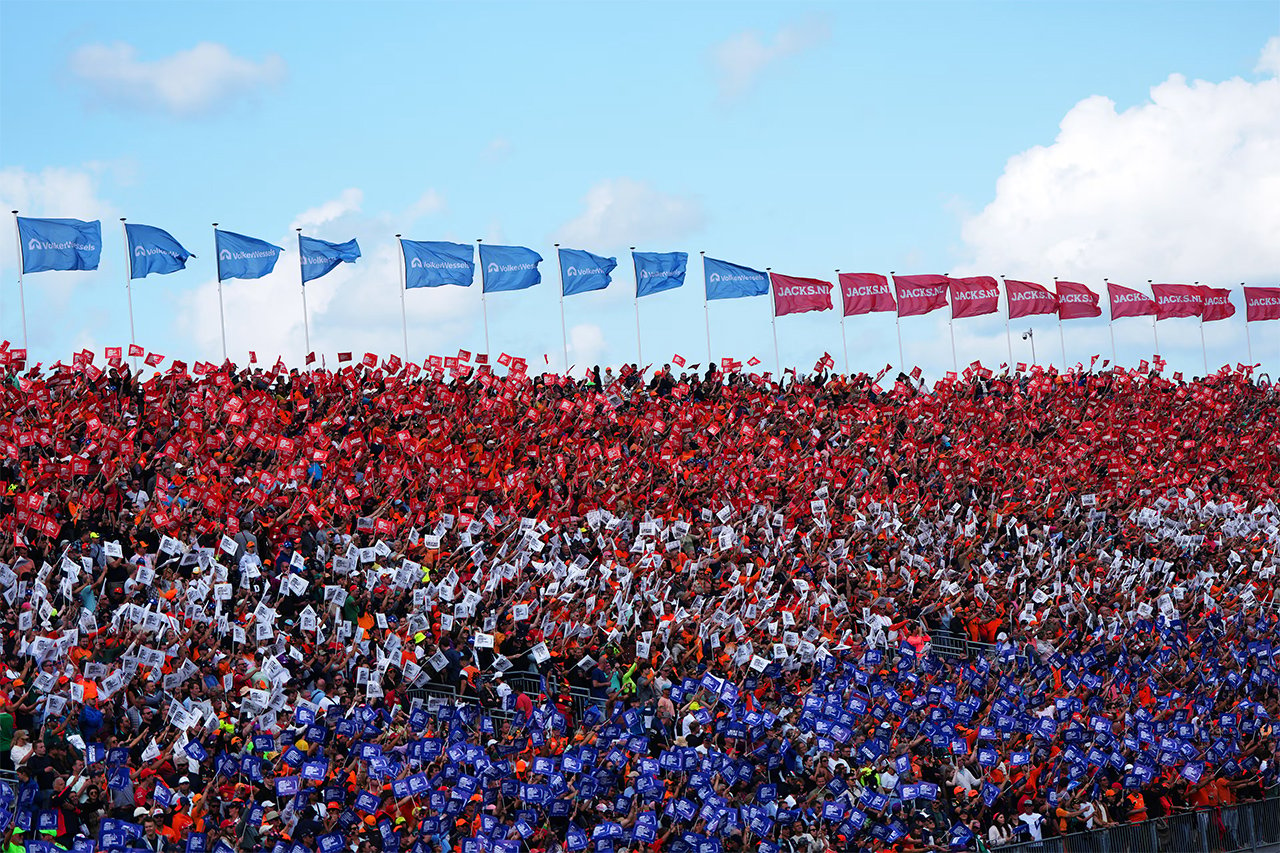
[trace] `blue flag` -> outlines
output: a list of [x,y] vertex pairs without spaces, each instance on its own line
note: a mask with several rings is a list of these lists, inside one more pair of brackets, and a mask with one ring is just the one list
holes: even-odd
[[537,266],[543,259],[538,253],[526,247],[489,245],[481,244],[479,254],[483,272],[482,285],[484,292],[512,291],[525,289],[541,282],[541,277]]
[[605,258],[583,250],[559,249],[562,284],[562,295],[566,296],[605,289],[611,282],[611,274],[618,264],[616,258]]
[[769,292],[769,279],[766,273],[746,267],[704,256],[704,270],[706,286],[706,296],[707,300],[747,297],[765,295]]
[[162,229],[151,226],[127,223],[125,227],[130,255],[130,279],[141,279],[152,273],[167,274],[185,269],[186,260],[194,256],[188,251],[171,235]]
[[89,222],[73,219],[39,219],[19,217],[17,221],[21,247],[23,273],[60,270],[94,270],[98,268],[102,244],[100,220]]
[[217,269],[219,281],[236,278],[243,279],[257,279],[271,273],[279,256],[285,250],[262,240],[230,232],[215,229],[217,254],[218,258]]
[[446,242],[425,242],[400,239],[405,263],[405,285],[407,289],[448,285],[471,286],[474,274],[473,247],[469,244],[461,244]]
[[636,281],[636,294],[637,298],[654,294],[681,287],[684,282],[688,256],[686,252],[659,253],[633,252]]
[[353,239],[340,244],[333,243],[319,239],[299,235],[299,247],[303,283],[322,277],[342,262],[351,263],[362,256],[357,241]]

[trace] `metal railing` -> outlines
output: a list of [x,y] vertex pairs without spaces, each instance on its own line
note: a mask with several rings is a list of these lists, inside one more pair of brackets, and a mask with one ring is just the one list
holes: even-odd
[[[407,691],[410,698],[417,698],[429,705],[432,700],[454,704],[465,703],[480,706],[484,713],[498,719],[508,721],[514,717],[514,712],[505,710],[499,703],[485,704],[474,690],[462,693],[449,684],[430,683],[422,687],[411,688]],[[575,721],[581,720],[587,709],[594,705],[605,705],[604,701],[592,696],[589,691],[578,687],[569,686],[565,692],[570,698]],[[542,682],[538,677],[525,673],[509,673],[503,678],[513,689],[527,694],[536,699],[542,692]],[[557,693],[554,679],[549,679],[548,687],[553,694]]]
[[1233,853],[1280,850],[1280,797],[1265,800],[1190,812],[1087,832],[1066,835],[992,848],[993,853],[1084,853],[1094,851],[1098,853]]

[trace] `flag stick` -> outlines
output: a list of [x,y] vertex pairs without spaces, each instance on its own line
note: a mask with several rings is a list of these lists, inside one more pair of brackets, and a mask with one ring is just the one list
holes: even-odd
[[[1247,348],[1248,355],[1250,364],[1253,364],[1253,360],[1251,342],[1251,336],[1249,331],[1248,310],[1247,300],[1246,299],[1245,312],[1245,325]],[[1241,282],[1242,289],[1245,283]]]
[[562,338],[565,369],[565,375],[567,376],[569,372],[569,366],[567,346],[567,330],[565,321],[564,300],[564,288],[563,269],[559,253],[559,243],[555,243],[558,269],[560,273],[561,283],[561,292],[559,301],[560,305],[560,313],[562,328]]
[[486,277],[483,260],[479,252],[479,248],[483,238],[477,238],[477,254],[481,269],[482,289],[481,288],[482,308],[485,336],[486,354],[490,349],[489,330],[487,316],[487,305],[485,289]]
[[[126,262],[126,289],[130,326],[130,342],[132,346],[136,346],[136,339],[131,291],[132,269],[132,253],[130,252],[125,218],[121,216],[122,232],[124,238]],[[137,357],[133,356],[132,360],[134,371],[137,372]]]
[[1002,279],[1005,285],[1004,289],[1006,302],[1006,337],[1009,359],[1008,368],[1010,373],[1013,374],[1014,364],[1012,349],[1010,327],[1010,318],[1011,306],[1008,293],[1007,281],[1007,277],[1002,275]]
[[633,275],[635,279],[636,294],[634,300],[637,336],[637,359],[636,368],[639,369],[642,363],[642,350],[640,320],[640,314],[638,304],[638,290],[639,286],[638,275],[638,270],[635,259],[635,246],[631,246],[631,250],[633,258]]
[[845,373],[849,376],[850,369],[846,334],[845,327],[845,296],[839,276],[841,272],[836,268],[836,284],[840,287],[842,299],[841,300],[841,314],[840,321],[845,364],[846,368]]
[[[1065,350],[1065,336],[1063,328],[1063,324],[1060,312],[1060,305],[1057,311],[1057,315],[1060,337],[1060,341],[1063,360],[1064,372],[1067,368],[1067,360]],[[1054,276],[1055,288],[1055,296],[1057,292],[1057,285],[1058,279]]]
[[406,261],[401,234],[396,234],[397,244],[400,249],[401,256],[400,273],[400,297],[402,312],[402,326],[404,357],[406,364],[409,360],[408,349],[407,326],[407,317],[405,299],[405,295],[407,288],[406,274],[405,271]]
[[[1202,355],[1204,363],[1204,374],[1207,378],[1208,373],[1207,350],[1205,340],[1203,310],[1204,306],[1202,302],[1200,320],[1200,333],[1202,345]],[[1198,280],[1193,284],[1198,287]]]
[[[953,369],[958,372],[958,361],[956,351],[953,323],[953,317],[949,319],[948,323],[953,359]],[[954,313],[954,306],[952,306],[952,313]]]
[[[1158,319],[1158,314],[1153,316],[1152,322],[1153,326],[1153,335],[1155,347],[1155,353],[1154,355],[1158,357],[1160,354],[1160,347],[1158,337],[1157,325]],[[1148,282],[1150,288],[1153,280],[1149,279]],[[1152,298],[1155,302],[1155,296],[1153,291]]]
[[782,375],[780,364],[780,355],[776,327],[776,284],[772,281],[771,268],[766,266],[766,270],[769,274],[770,286],[771,322],[775,352],[775,363],[780,383]]
[[[25,306],[25,296],[23,284],[23,270],[25,262],[20,232],[18,225],[18,210],[13,210],[15,229],[15,237],[18,249],[18,282],[20,298],[20,305],[23,333],[23,348],[28,350],[28,342]],[[30,356],[28,352],[28,361],[30,361]]]
[[[898,343],[900,355],[900,362],[901,372],[905,372],[906,368],[901,331],[900,320],[900,306],[896,305],[897,300],[895,299],[895,322],[897,330]],[[892,280],[896,271],[890,271],[890,279]]]
[[705,251],[699,251],[701,256],[704,269],[704,315],[706,327],[707,349],[707,358],[709,364],[712,360],[712,355],[711,336],[709,320],[709,304],[706,295]]
[[309,340],[309,324],[308,311],[306,297],[306,287],[303,266],[304,261],[301,243],[301,228],[296,228],[298,236],[300,280],[301,286],[304,327],[304,340],[305,348],[304,363],[306,357],[311,355],[311,350]]
[[[1112,362],[1113,366],[1118,366],[1118,358],[1114,334],[1114,308],[1110,301],[1110,294],[1108,289],[1109,303],[1109,308],[1110,314],[1108,324],[1113,352],[1113,357]],[[1109,285],[1109,279],[1104,278],[1104,284]]]
[[213,225],[215,240],[215,250],[217,277],[217,285],[219,305],[222,349],[223,362],[227,362],[227,353],[225,319],[225,313],[223,299],[223,290],[222,285],[220,257],[218,257],[217,232],[218,223],[214,222]]

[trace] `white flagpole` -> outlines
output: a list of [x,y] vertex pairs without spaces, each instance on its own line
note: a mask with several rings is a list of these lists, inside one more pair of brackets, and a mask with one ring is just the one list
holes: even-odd
[[709,320],[709,303],[707,297],[706,286],[705,251],[700,251],[700,255],[702,259],[704,274],[704,315],[706,327],[707,349],[707,356],[709,365],[712,359],[712,353],[711,336]]
[[225,319],[225,312],[224,308],[220,258],[218,257],[217,232],[218,223],[214,222],[213,226],[215,238],[215,253],[217,277],[217,285],[219,305],[221,334],[223,363],[227,362],[227,353]]
[[642,350],[640,320],[640,314],[638,306],[638,300],[639,296],[638,291],[639,287],[638,272],[635,257],[635,246],[631,246],[631,251],[633,258],[633,273],[636,288],[634,300],[637,336],[637,358],[636,369],[640,371],[642,364]]
[[305,351],[304,360],[311,355],[311,350],[309,340],[309,326],[308,311],[306,297],[306,287],[305,280],[303,276],[304,269],[303,264],[304,258],[301,244],[302,228],[296,228],[298,236],[300,281],[302,296],[302,301],[304,325],[304,337]]
[[[1063,324],[1060,312],[1060,305],[1057,311],[1057,316],[1060,335],[1060,341],[1063,360],[1063,365],[1064,373],[1067,369],[1067,359],[1065,351],[1065,335],[1063,329]],[[1057,292],[1057,285],[1058,279],[1054,276],[1055,288],[1055,299]]]
[[[126,262],[126,289],[130,326],[130,340],[131,346],[136,346],[136,339],[133,308],[131,294],[132,266],[132,254],[129,247],[126,218],[121,217],[122,233],[124,239]],[[138,368],[136,355],[132,359],[135,374]]]
[[[1253,364],[1253,360],[1251,342],[1251,336],[1249,331],[1248,310],[1247,300],[1246,299],[1245,310],[1245,325],[1247,348],[1250,366]],[[1244,287],[1245,283],[1241,281],[1241,287]]]
[[[1207,378],[1208,374],[1207,349],[1205,339],[1203,309],[1204,307],[1202,303],[1200,319],[1200,333],[1202,345],[1202,355],[1204,363],[1204,374]],[[1198,280],[1193,284],[1198,287]]]
[[1118,358],[1114,333],[1114,314],[1113,305],[1111,305],[1109,289],[1109,279],[1104,278],[1104,284],[1108,285],[1109,317],[1108,325],[1113,352],[1113,357],[1112,361],[1113,367],[1118,366]]
[[[25,307],[25,296],[23,282],[23,270],[25,263],[24,254],[18,222],[18,210],[13,210],[15,229],[15,237],[18,249],[18,282],[20,298],[20,305],[23,333],[23,348],[28,350],[28,340]],[[28,362],[32,361],[28,351]]]
[[769,275],[770,281],[771,324],[775,351],[775,363],[780,384],[782,380],[782,373],[780,365],[780,354],[776,326],[776,284],[772,281],[771,267],[766,267],[766,270]]
[[[948,324],[953,358],[953,368],[958,374],[958,361],[956,353],[956,349],[953,324],[955,307],[953,294],[949,294],[950,298],[950,315]],[[945,277],[949,278],[949,272]]]
[[[1159,357],[1160,353],[1160,347],[1158,337],[1157,322],[1158,324],[1158,314],[1153,316],[1152,322],[1153,324],[1153,334],[1155,349],[1154,356]],[[1150,289],[1153,280],[1149,279],[1148,284]],[[1152,293],[1152,300],[1155,301],[1154,290]]]
[[482,238],[477,238],[477,256],[481,269],[481,280],[482,286],[481,290],[482,306],[482,310],[484,325],[486,353],[490,352],[490,344],[488,323],[487,316],[487,304],[485,290],[486,275],[482,255],[480,255],[479,248],[482,242]]
[[840,272],[837,268],[835,271],[836,279],[836,285],[840,288],[841,296],[841,315],[840,320],[844,358],[846,366],[845,374],[848,376],[850,372],[849,358],[848,353],[847,340],[845,328],[845,297],[842,284],[840,281]]
[[397,244],[400,250],[401,257],[400,272],[400,297],[402,312],[402,328],[404,357],[406,364],[409,360],[407,330],[407,316],[405,294],[407,289],[406,274],[406,261],[401,234],[396,234]]
[[[900,324],[900,307],[896,303],[897,301],[895,297],[895,322],[897,333],[900,357],[900,372],[906,372],[906,368]],[[890,271],[890,280],[892,281],[896,271]]]
[[563,268],[559,252],[560,250],[560,244],[555,242],[554,246],[556,250],[558,269],[560,273],[561,287],[561,291],[559,300],[562,329],[562,338],[565,369],[565,375],[567,376],[569,372],[569,366],[567,346],[567,329],[565,320],[564,301],[564,287]]
[[1011,375],[1014,371],[1014,360],[1012,352],[1010,325],[1011,302],[1007,284],[1007,277],[1002,274],[1001,278],[1004,283],[1004,288],[1006,303],[1006,339],[1007,343],[1009,360],[1008,365],[1008,371]]

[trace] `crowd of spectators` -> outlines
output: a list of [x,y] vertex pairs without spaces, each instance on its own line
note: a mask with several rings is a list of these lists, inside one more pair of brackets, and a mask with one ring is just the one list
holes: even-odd
[[1159,368],[992,371],[977,365],[927,387],[914,375],[803,373],[778,377],[697,365],[530,377],[520,359],[432,358],[423,367],[371,357],[333,371],[180,363],[144,374],[79,353],[72,364],[30,368],[0,349],[0,654],[0,818],[11,849],[450,853],[695,853],[982,849],[1266,797],[1276,784],[1277,624],[1279,393],[1243,367],[1188,381]]

